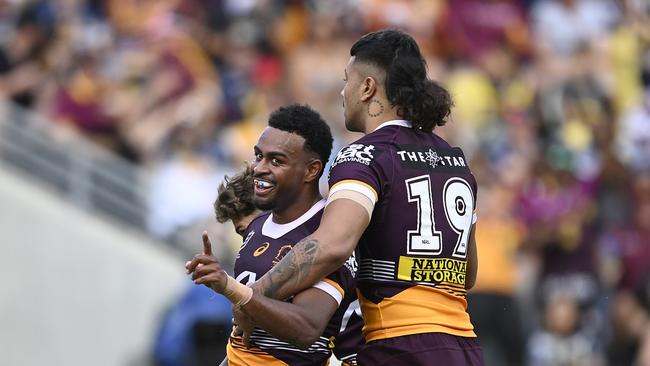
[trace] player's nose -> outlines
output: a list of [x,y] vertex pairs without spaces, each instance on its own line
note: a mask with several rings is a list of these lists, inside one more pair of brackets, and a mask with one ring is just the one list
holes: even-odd
[[255,177],[259,177],[265,174],[269,173],[268,165],[266,164],[265,159],[262,159],[262,160],[254,162],[252,166],[253,170],[253,176]]

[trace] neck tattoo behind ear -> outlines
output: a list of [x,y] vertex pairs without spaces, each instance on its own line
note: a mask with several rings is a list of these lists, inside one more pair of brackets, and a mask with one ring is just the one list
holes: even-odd
[[379,100],[375,99],[372,99],[368,105],[368,110],[367,112],[370,117],[377,117],[383,113],[384,111],[384,105]]

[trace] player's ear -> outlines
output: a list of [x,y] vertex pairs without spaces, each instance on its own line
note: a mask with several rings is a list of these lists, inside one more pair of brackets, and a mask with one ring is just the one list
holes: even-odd
[[360,86],[361,90],[360,93],[360,97],[361,101],[365,102],[371,99],[375,94],[377,89],[377,85],[376,80],[372,77],[368,76],[367,78],[366,76]]
[[320,172],[323,168],[323,162],[319,159],[313,159],[307,164],[307,168],[305,176],[305,182],[311,182],[319,179]]

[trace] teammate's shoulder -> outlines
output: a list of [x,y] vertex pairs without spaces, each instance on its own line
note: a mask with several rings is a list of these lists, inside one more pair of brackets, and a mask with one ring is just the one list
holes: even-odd
[[265,221],[272,213],[271,209],[266,211],[264,211],[256,216],[252,221],[253,222]]
[[247,233],[257,228],[261,228],[261,227],[270,215],[271,215],[272,211],[264,211],[251,220],[251,221],[245,231],[245,233]]

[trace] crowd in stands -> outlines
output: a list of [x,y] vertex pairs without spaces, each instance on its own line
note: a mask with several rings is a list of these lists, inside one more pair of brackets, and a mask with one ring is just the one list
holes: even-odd
[[431,77],[449,88],[456,102],[451,122],[435,131],[464,149],[479,183],[477,240],[480,260],[478,283],[469,298],[471,313],[488,362],[495,365],[650,365],[650,2],[642,0],[85,0],[0,0],[0,97],[49,118],[62,142],[76,135],[84,136],[151,172],[151,233],[164,239],[195,223],[213,221],[211,206],[218,182],[253,157],[252,148],[272,109],[294,102],[311,104],[330,123],[335,137],[335,149],[359,137],[344,130],[340,90],[351,43],[366,32],[386,27],[403,28],[415,37],[426,56]]

